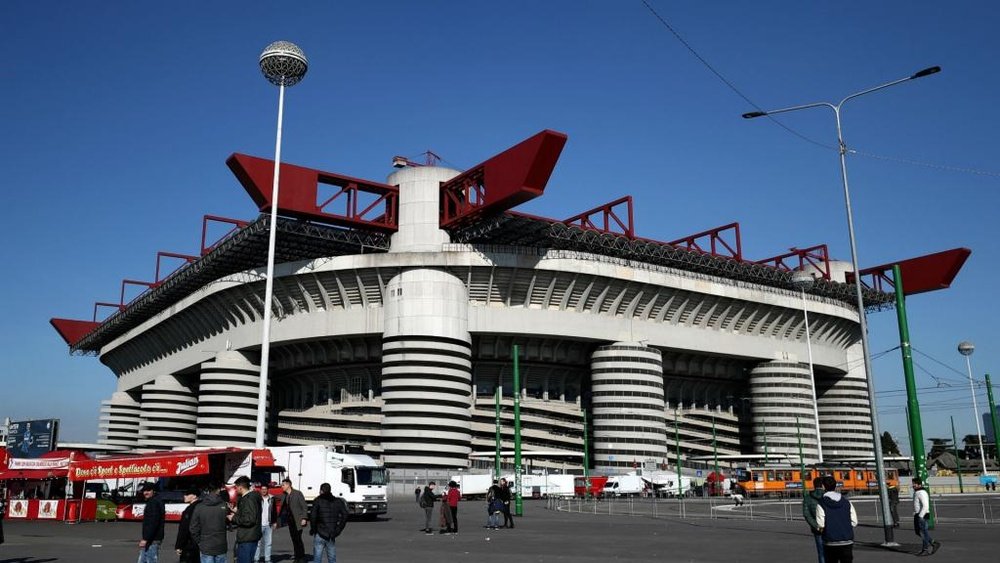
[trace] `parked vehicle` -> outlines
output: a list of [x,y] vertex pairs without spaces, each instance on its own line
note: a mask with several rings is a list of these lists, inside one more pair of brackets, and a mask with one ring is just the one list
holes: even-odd
[[304,445],[300,446],[280,446],[267,448],[275,458],[275,464],[283,467],[294,488],[300,490],[308,502],[318,496],[321,483],[330,483],[334,496],[344,499],[351,514],[373,518],[388,512],[387,493],[388,474],[385,468],[365,453],[347,453],[331,446],[321,445]]
[[641,494],[646,488],[646,484],[642,477],[632,474],[630,475],[621,475],[609,477],[604,487],[603,493],[608,496],[633,496]]
[[578,497],[583,497],[587,496],[594,497],[598,497],[602,495],[607,482],[609,478],[608,476],[589,476],[590,486],[588,492],[586,485],[586,478],[577,475],[574,479],[574,495]]

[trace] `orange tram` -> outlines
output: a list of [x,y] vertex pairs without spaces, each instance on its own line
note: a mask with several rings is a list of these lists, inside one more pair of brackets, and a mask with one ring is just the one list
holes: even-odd
[[[837,480],[840,490],[853,493],[877,493],[878,484],[875,468],[860,466],[823,466],[806,467],[804,476],[799,468],[773,466],[754,468],[740,468],[735,471],[734,477],[739,486],[749,496],[784,496],[790,494],[801,494],[804,481],[811,490],[813,478],[831,475]],[[898,471],[892,468],[886,468],[886,481],[889,487],[898,487],[899,482]]]

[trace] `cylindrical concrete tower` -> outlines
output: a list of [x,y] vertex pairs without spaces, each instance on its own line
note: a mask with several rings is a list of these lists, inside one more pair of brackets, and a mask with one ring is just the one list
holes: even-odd
[[859,342],[847,350],[848,365],[853,366],[847,374],[839,377],[826,375],[819,379],[817,393],[817,402],[822,435],[825,460],[834,461],[839,458],[865,458],[874,456],[872,440],[872,427],[869,408],[868,390]]
[[783,454],[794,461],[799,459],[798,439],[801,434],[803,458],[807,464],[818,460],[815,417],[812,405],[812,384],[808,365],[786,360],[777,360],[760,364],[751,371],[749,384],[751,397],[752,425],[754,454],[765,454],[765,440],[768,455]]
[[115,392],[110,399],[102,402],[99,426],[99,443],[108,445],[123,446],[134,449],[138,444],[140,424],[141,404],[127,392]]
[[[468,293],[463,281],[444,271],[427,268],[415,268],[402,271],[386,284],[384,300],[384,325],[382,355],[382,374],[383,422],[380,431],[385,463],[390,466],[431,465],[450,467],[467,467],[471,446],[471,337],[468,331]],[[439,226],[440,183],[454,176],[457,171],[434,167],[409,167],[392,174],[387,182],[400,186],[398,230],[392,237],[390,252],[439,252],[450,237]]]
[[591,356],[592,410],[594,453],[594,465],[602,467],[630,467],[647,459],[653,459],[659,462],[666,458],[667,452],[662,356],[659,350],[637,343],[618,342],[611,345],[599,347]]
[[197,411],[198,419],[197,446],[222,446],[253,447],[255,443],[258,389],[261,369],[243,354],[235,351],[222,351],[213,360],[202,364]]
[[173,375],[160,375],[152,382],[142,386],[142,394],[138,446],[145,449],[157,450],[195,445],[196,414],[198,400],[193,391]]

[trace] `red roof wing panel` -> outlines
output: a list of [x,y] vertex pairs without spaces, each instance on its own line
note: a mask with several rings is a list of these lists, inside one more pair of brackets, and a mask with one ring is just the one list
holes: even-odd
[[98,327],[101,323],[90,321],[53,318],[49,322],[57,331],[67,344],[71,347],[81,340],[85,336],[90,333]]
[[[970,255],[972,250],[965,248],[956,248],[949,250],[865,269],[861,271],[861,276],[884,273],[890,276],[894,264],[900,265],[903,281],[903,291],[906,296],[948,288]],[[848,273],[848,281],[852,281],[853,277]]]

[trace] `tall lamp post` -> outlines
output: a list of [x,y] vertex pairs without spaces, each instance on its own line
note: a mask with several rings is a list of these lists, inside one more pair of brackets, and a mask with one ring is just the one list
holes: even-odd
[[805,294],[815,285],[815,278],[809,273],[802,270],[795,271],[791,278],[791,282],[794,287],[800,291],[801,295],[806,337],[809,370],[812,386],[812,403],[814,414],[816,434],[816,439],[818,455],[818,462],[822,464],[824,460],[821,439],[816,387],[817,388],[813,359],[807,304]]
[[[846,101],[909,81],[935,74],[941,70],[937,65],[919,71],[911,75],[851,94],[834,104],[829,102],[819,102],[765,111],[750,112],[743,114],[744,119],[748,119],[806,109],[821,107],[829,108],[834,111],[838,141],[838,148],[850,244],[856,299],[859,316],[859,327],[861,335],[862,351],[868,389],[870,415],[872,420],[873,446],[879,485],[879,492],[883,516],[891,513],[886,485],[879,427],[878,423],[866,317],[859,269],[846,164],[847,146],[843,139],[841,120],[841,110]],[[893,523],[887,518],[883,518],[883,524],[885,540],[884,547],[897,545],[893,538]]]
[[293,86],[302,80],[308,70],[308,62],[302,50],[293,43],[285,41],[276,41],[267,46],[260,55],[259,62],[260,69],[267,80],[279,88],[279,97],[272,194],[270,205],[269,239],[263,312],[263,333],[262,337],[257,419],[255,442],[257,447],[265,447],[271,316],[271,304],[273,297],[273,281],[276,243],[276,227],[279,196],[279,180],[284,97],[285,88]]
[[966,360],[975,418],[977,431],[977,435],[984,476],[988,474],[985,458],[985,452],[982,440],[982,431],[978,407],[970,358],[974,351],[974,345],[970,342],[964,341],[958,344],[958,352],[964,356]]

